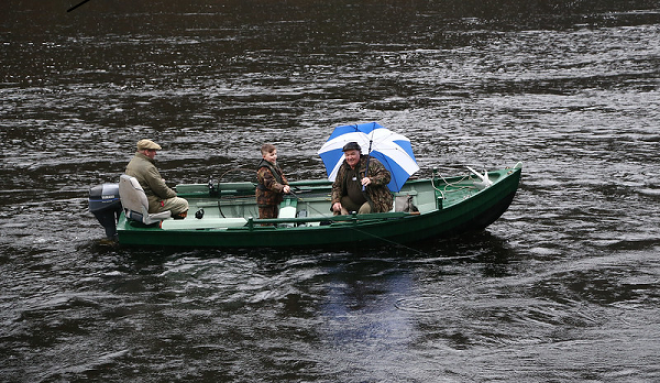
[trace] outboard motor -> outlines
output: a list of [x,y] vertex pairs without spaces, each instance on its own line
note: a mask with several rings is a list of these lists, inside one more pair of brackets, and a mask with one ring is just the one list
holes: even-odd
[[108,239],[115,240],[117,235],[116,227],[122,208],[119,192],[119,185],[106,183],[92,187],[89,191],[89,210],[97,219],[105,229]]

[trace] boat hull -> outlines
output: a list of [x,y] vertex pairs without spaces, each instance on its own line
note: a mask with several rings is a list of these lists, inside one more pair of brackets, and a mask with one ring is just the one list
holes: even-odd
[[[484,229],[500,217],[508,208],[515,196],[521,175],[521,167],[489,173],[495,182],[483,190],[473,185],[468,192],[457,192],[466,188],[460,185],[476,184],[475,179],[463,177],[453,190],[448,188],[455,179],[450,180],[443,185],[440,179],[409,181],[411,190],[425,190],[419,193],[419,201],[424,202],[419,214],[401,213],[390,213],[302,219],[298,218],[287,220],[259,220],[246,217],[246,225],[238,227],[200,229],[198,224],[195,229],[165,230],[155,227],[147,227],[128,221],[122,214],[117,227],[119,243],[125,245],[212,247],[225,248],[284,247],[324,247],[403,243],[410,243]],[[191,212],[195,205],[195,195],[184,195],[191,203]],[[265,222],[276,226],[260,226]],[[324,205],[329,210],[329,201]],[[177,186],[177,190],[186,188]],[[456,192],[453,196],[449,191]]]

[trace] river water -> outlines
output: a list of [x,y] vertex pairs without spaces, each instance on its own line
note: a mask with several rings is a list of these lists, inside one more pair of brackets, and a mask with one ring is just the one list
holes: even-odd
[[[7,1],[0,6],[0,344],[0,382],[660,382],[660,160],[660,7],[656,1],[417,1],[413,0],[357,1],[151,1],[92,0],[67,13],[78,1]],[[280,164],[292,180],[324,177],[324,168],[316,152],[336,125],[375,121],[410,137],[424,177],[435,167],[444,175],[464,174],[467,166],[492,169],[524,162],[524,174],[517,196],[504,216],[483,232],[416,245],[337,250],[299,250],[133,249],[103,245],[103,230],[87,210],[87,189],[102,182],[117,182],[139,139],[150,138],[164,146],[156,158],[167,183],[251,180],[262,142],[277,143]]]

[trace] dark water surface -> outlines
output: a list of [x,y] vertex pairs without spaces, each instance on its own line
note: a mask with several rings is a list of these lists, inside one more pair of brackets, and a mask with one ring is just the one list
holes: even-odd
[[[78,1],[9,1],[0,6],[0,82],[0,382],[660,382],[660,156],[660,5],[655,1],[301,1],[139,1],[93,0],[67,13]],[[87,210],[87,189],[102,182],[116,182],[140,138],[152,138],[164,147],[156,159],[167,183],[250,180],[262,141],[275,142],[290,180],[322,177],[325,172],[316,152],[337,124],[377,121],[410,137],[424,177],[436,166],[445,176],[466,172],[465,165],[488,169],[525,163],[522,185],[509,211],[485,232],[418,245],[341,251],[301,250],[128,249],[102,246],[103,231]]]

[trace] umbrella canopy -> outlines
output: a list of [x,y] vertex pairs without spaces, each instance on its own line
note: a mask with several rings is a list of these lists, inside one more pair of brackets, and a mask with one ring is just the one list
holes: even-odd
[[318,153],[325,164],[329,180],[334,181],[339,169],[345,158],[342,148],[347,142],[356,142],[361,146],[362,154],[368,154],[380,161],[391,174],[391,181],[387,186],[392,192],[398,192],[409,177],[419,169],[415,159],[409,139],[382,126],[375,122],[356,125],[339,126],[335,129],[326,143],[319,149]]

